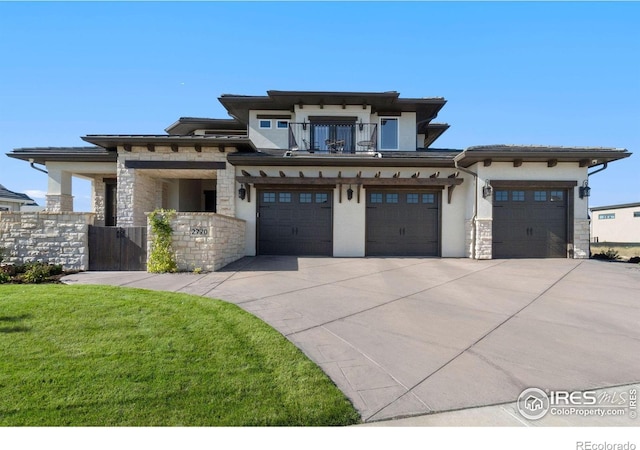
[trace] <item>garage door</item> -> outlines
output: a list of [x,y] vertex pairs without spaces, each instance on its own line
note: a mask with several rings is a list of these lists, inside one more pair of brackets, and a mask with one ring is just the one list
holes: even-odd
[[366,254],[370,256],[439,256],[439,214],[440,192],[417,192],[386,190],[368,190],[367,194],[366,215]]
[[258,253],[265,255],[324,255],[329,256],[333,254],[332,231],[332,191],[268,190],[261,190],[259,194],[258,239]]
[[507,258],[548,257],[567,258],[567,201],[568,191],[564,189],[529,189],[516,188],[494,190],[493,219],[493,242],[492,249],[494,258]]

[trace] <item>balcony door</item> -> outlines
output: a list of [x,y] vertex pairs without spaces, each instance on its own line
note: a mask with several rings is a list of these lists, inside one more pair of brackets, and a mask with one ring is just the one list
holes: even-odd
[[317,151],[352,153],[355,151],[355,131],[356,117],[310,117],[311,127],[311,147]]

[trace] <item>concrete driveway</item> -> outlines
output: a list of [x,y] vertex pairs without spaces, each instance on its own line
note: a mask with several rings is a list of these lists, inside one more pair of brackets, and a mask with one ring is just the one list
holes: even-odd
[[118,285],[183,292],[227,300],[260,317],[287,337],[321,367],[353,402],[365,421],[371,421],[511,402],[527,387],[555,390],[585,390],[640,382],[640,265],[584,260],[488,260],[413,258],[318,258],[266,257],[245,258],[216,273],[154,275],[141,272],[88,272],[66,277],[65,282]]

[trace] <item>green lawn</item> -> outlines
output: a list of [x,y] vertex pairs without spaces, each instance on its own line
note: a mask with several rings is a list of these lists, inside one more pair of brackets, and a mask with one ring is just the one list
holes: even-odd
[[256,318],[229,303],[189,295],[100,286],[27,285],[0,285],[0,426],[135,426],[344,425],[358,423],[359,416],[350,403],[321,370],[280,334]]

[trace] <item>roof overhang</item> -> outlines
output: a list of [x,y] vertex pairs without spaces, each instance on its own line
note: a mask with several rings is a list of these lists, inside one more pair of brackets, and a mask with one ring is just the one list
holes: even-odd
[[425,138],[423,144],[424,148],[430,147],[433,142],[437,140],[450,126],[449,124],[438,123],[436,124],[424,123],[418,125],[417,130],[417,134],[424,134]]
[[18,148],[6,154],[9,157],[43,165],[48,161],[77,162],[117,162],[117,154],[100,147],[37,147],[35,148]]
[[243,123],[248,123],[249,117],[249,110],[285,110],[293,112],[296,105],[303,108],[307,105],[334,105],[349,106],[357,105],[365,108],[370,105],[372,113],[382,114],[387,113],[415,112],[417,116],[417,122],[427,122],[435,118],[446,102],[444,98],[439,97],[429,98],[400,98],[397,91],[383,92],[340,92],[318,91],[285,91],[269,90],[266,96],[251,96],[224,94],[218,99],[231,116]]
[[480,162],[488,165],[494,162],[512,162],[516,164],[524,162],[545,162],[550,165],[554,165],[559,162],[577,162],[583,167],[591,167],[632,156],[627,149],[596,147],[525,146],[511,145],[470,146],[454,158],[459,165],[466,168]]
[[251,140],[245,136],[213,136],[191,135],[187,136],[167,135],[89,135],[82,137],[83,140],[99,146],[110,151],[116,151],[118,147],[139,146],[145,146],[149,147],[160,146],[169,146],[177,149],[182,146],[187,147],[195,146],[206,147],[219,147],[223,152],[226,147],[233,147],[239,150],[248,151],[255,151],[256,149]]
[[613,209],[637,208],[640,208],[640,202],[635,202],[637,203],[632,203],[620,204],[604,206],[592,207],[589,209],[592,211],[597,211]]
[[304,166],[323,167],[410,167],[414,168],[425,167],[431,167],[454,168],[454,156],[458,154],[461,150],[443,150],[433,151],[429,150],[416,152],[379,152],[380,158],[373,155],[360,155],[308,154],[298,154],[294,156],[284,156],[287,154],[281,152],[277,153],[262,151],[255,153],[230,153],[227,158],[228,162],[236,166],[287,166],[300,167]]
[[247,130],[246,125],[241,123],[234,119],[193,118],[191,117],[182,117],[164,130],[171,135],[191,135],[197,130],[210,130],[219,132],[220,135],[229,134],[237,135],[238,133],[242,133],[246,134]]

